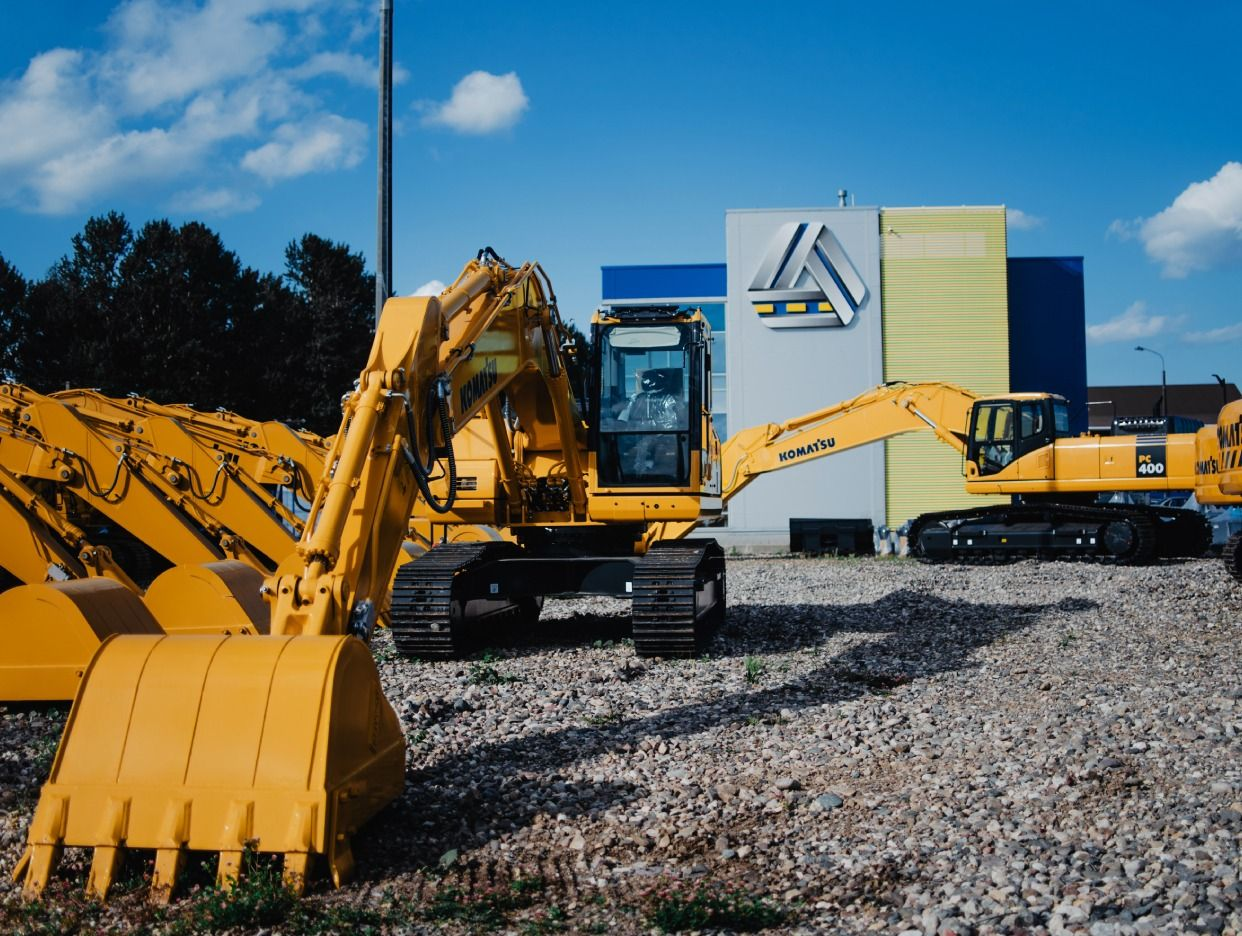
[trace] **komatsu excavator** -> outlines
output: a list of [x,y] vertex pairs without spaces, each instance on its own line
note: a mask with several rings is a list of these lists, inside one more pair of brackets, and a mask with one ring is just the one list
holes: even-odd
[[[549,579],[540,593],[587,585],[598,575],[627,574],[650,631],[691,641],[723,612],[724,575],[721,551],[709,542],[652,549],[653,565],[633,557],[650,520],[692,520],[711,507],[719,487],[718,451],[705,407],[677,408],[641,398],[631,375],[617,375],[617,391],[634,389],[634,402],[593,445],[569,389],[554,298],[540,267],[531,263],[515,268],[484,251],[440,298],[391,299],[386,305],[367,364],[349,397],[299,542],[261,587],[270,609],[269,635],[239,635],[247,619],[240,609],[220,609],[219,635],[177,635],[178,617],[195,609],[170,605],[153,614],[131,590],[103,579],[91,595],[70,595],[77,582],[40,586],[64,600],[40,620],[0,624],[40,628],[47,641],[84,620],[99,635],[110,634],[86,668],[16,873],[31,897],[43,891],[64,845],[94,848],[88,891],[106,896],[123,849],[155,849],[153,892],[167,899],[188,850],[218,851],[220,880],[235,881],[244,849],[283,853],[286,881],[300,889],[314,855],[322,853],[337,884],[353,870],[349,840],[358,826],[401,792],[404,773],[403,743],[394,713],[380,691],[377,672],[365,644],[387,591],[417,501],[447,515],[472,483],[455,459],[452,442],[483,413],[500,462],[497,477],[507,517],[528,532],[522,568],[496,565],[501,556],[453,554],[459,543],[438,547],[409,568],[449,561],[470,585],[469,618],[528,612],[528,593],[472,575],[473,567]],[[681,371],[701,400],[709,343],[703,316],[660,312],[615,322],[615,347],[647,364]],[[433,589],[422,604],[439,601]]]
[[[1242,401],[1235,401],[1223,407],[1217,423],[1217,435],[1220,458],[1220,489],[1225,494],[1239,498],[1238,502],[1242,502]],[[1237,582],[1242,583],[1242,534],[1234,534],[1225,545],[1222,556],[1226,569]]]
[[924,514],[913,522],[908,536],[912,551],[928,559],[1019,556],[1098,556],[1136,565],[1160,557],[1191,557],[1203,555],[1210,543],[1210,526],[1198,511],[1136,504],[1097,503],[1100,494],[1119,491],[1142,493],[1190,490],[1211,485],[1199,472],[1196,434],[1122,436],[1070,435],[1067,403],[1063,398],[1046,394],[1016,394],[977,400],[971,412],[964,456],[965,489],[970,493],[1013,495],[1015,503]]

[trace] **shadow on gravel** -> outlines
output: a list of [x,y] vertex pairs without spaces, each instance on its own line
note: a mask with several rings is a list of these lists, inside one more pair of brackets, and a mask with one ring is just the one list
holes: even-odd
[[[1025,629],[1049,613],[1085,613],[1099,607],[1095,602],[1073,598],[1045,604],[989,604],[947,600],[925,592],[904,589],[871,603],[848,606],[787,606],[741,605],[730,608],[730,622],[712,650],[727,655],[817,646],[834,633],[849,632],[877,636],[830,658],[806,675],[771,688],[725,694],[649,715],[621,719],[613,723],[564,728],[509,741],[483,744],[408,773],[405,794],[354,842],[360,866],[369,877],[380,878],[434,864],[448,849],[469,849],[530,824],[537,814],[592,815],[647,795],[642,788],[614,776],[601,784],[574,783],[560,773],[576,762],[628,748],[644,738],[691,735],[724,724],[777,717],[782,709],[798,710],[843,702],[951,671],[973,667],[972,653],[1007,635]],[[652,664],[639,678],[667,679],[666,666],[713,666],[711,660]]]

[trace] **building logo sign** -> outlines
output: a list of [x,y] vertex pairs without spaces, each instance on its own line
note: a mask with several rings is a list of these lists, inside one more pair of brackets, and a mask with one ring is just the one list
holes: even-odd
[[813,326],[849,326],[868,296],[867,287],[832,231],[820,222],[790,222],[781,226],[773,236],[748,291],[748,297],[764,323],[776,327]]

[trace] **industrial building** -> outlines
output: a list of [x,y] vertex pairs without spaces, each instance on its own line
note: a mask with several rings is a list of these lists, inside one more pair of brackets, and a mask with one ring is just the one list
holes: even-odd
[[[1087,429],[1083,265],[1081,257],[1009,258],[1004,207],[840,208],[733,210],[726,212],[726,263],[603,267],[602,304],[610,307],[662,303],[702,306],[713,327],[713,402],[720,437],[750,425],[780,421],[844,400],[885,381],[945,380],[984,394],[1024,391],[1057,391],[1073,402],[1074,432]],[[791,468],[751,485],[729,504],[724,527],[711,531],[727,546],[758,548],[788,545],[791,518],[862,519],[894,530],[921,512],[980,502],[963,494],[960,456],[929,433],[916,433]]]

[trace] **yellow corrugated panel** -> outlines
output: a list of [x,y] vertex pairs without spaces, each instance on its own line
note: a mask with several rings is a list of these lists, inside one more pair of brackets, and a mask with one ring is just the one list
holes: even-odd
[[[945,380],[983,394],[1009,392],[1007,261],[1005,209],[1001,207],[882,209],[880,216],[885,380]],[[1008,498],[984,498],[964,493],[960,455],[927,433],[890,439],[886,445],[887,512],[889,526],[895,527],[924,512],[948,509]]]

